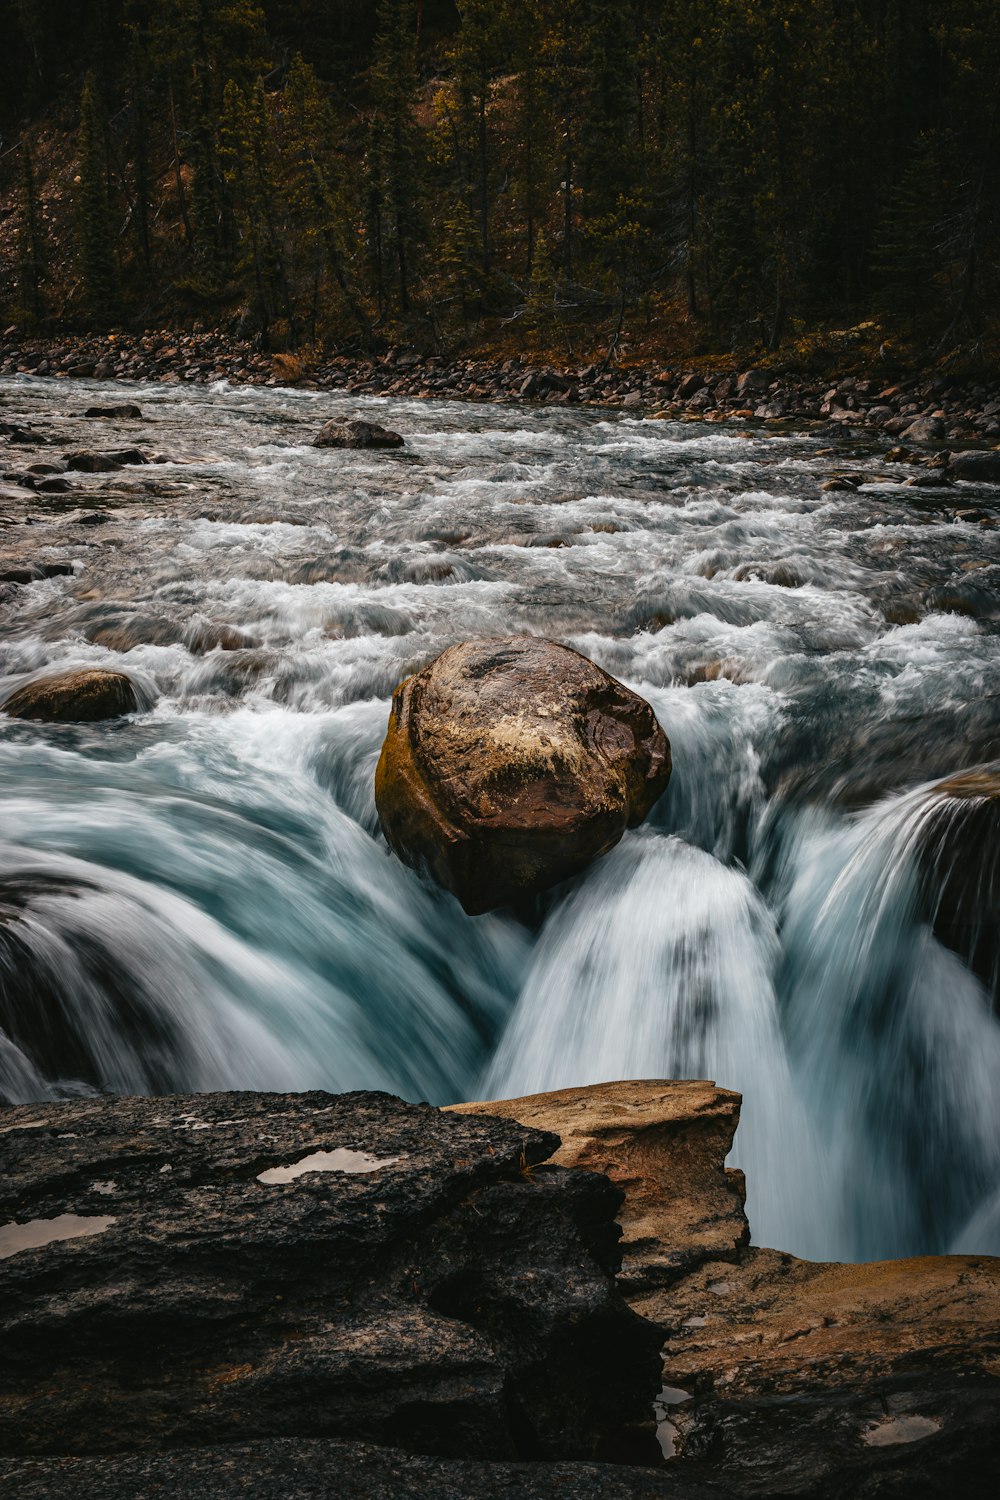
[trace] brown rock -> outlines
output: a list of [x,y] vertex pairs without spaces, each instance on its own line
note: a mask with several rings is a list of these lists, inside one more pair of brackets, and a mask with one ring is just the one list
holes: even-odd
[[509,1100],[451,1105],[455,1113],[498,1115],[559,1136],[562,1144],[552,1160],[560,1165],[606,1173],[627,1195],[620,1211],[623,1259],[618,1283],[629,1298],[672,1283],[705,1260],[734,1259],[737,1248],[748,1243],[749,1231],[744,1211],[745,1186],[742,1172],[723,1168],[738,1125],[742,1096],[705,1081],[668,1082],[657,1080],[606,1083]]
[[82,669],[35,679],[21,685],[2,705],[3,712],[13,718],[54,722],[93,722],[123,716],[138,710],[138,699],[130,679],[123,673],[94,669]]
[[121,468],[122,464],[119,459],[108,454],[101,454],[87,450],[67,454],[65,458],[67,466],[70,470],[89,473],[108,472]]
[[314,446],[341,448],[397,448],[405,446],[402,436],[377,424],[359,420],[344,421],[333,419],[324,425],[314,440]]
[[376,805],[388,843],[404,862],[426,870],[473,914],[522,900],[576,873],[616,844],[626,829],[641,823],[668,782],[671,766],[669,743],[648,704],[578,653],[544,639],[517,637],[464,643],[447,649],[435,662],[397,687],[376,775]]
[[459,1113],[492,1113],[561,1135],[556,1163],[601,1169],[627,1193],[620,1211],[625,1256],[619,1284],[632,1307],[667,1329],[658,1432],[669,1466],[669,1494],[685,1495],[689,1484],[711,1482],[728,1495],[843,1500],[847,1497],[993,1497],[1000,1448],[1000,1260],[986,1256],[944,1256],[857,1265],[809,1263],[778,1251],[747,1246],[740,1174],[723,1169],[739,1115],[740,1097],[705,1082],[619,1082],[512,1100],[452,1107]]

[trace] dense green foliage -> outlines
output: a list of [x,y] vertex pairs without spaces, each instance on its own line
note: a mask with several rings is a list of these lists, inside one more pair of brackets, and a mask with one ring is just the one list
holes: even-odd
[[[274,345],[376,341],[402,332],[441,341],[490,318],[537,336],[563,322],[648,320],[667,307],[685,307],[707,346],[778,346],[810,327],[873,318],[934,345],[972,340],[996,322],[1000,277],[1000,7],[992,0],[469,0],[0,0],[0,128],[11,159],[56,104],[75,109],[75,274],[58,310],[78,322],[237,314]],[[45,318],[48,257],[43,218],[27,200],[48,190],[35,155],[21,151],[19,284],[5,301],[17,315]]]

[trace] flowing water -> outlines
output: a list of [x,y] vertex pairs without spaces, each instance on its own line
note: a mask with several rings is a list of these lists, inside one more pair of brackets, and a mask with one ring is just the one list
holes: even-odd
[[[1000,1029],[996,1017],[1000,743],[1000,489],[906,489],[908,470],[885,464],[872,440],[784,430],[670,423],[596,411],[351,398],[275,389],[0,381],[0,414],[49,441],[0,449],[7,471],[75,449],[141,446],[166,461],[73,479],[71,493],[43,495],[0,485],[4,559],[71,566],[73,572],[1,588],[0,697],[35,673],[90,665],[126,669],[142,696],[143,712],[111,724],[55,727],[0,719],[0,1098],[19,1102],[98,1090],[152,1092],[232,1088],[380,1088],[434,1101],[512,1094],[621,1077],[711,1077],[745,1095],[733,1160],[747,1170],[753,1239],[820,1259],[1000,1248]],[[371,782],[394,685],[457,639],[523,632],[547,634],[581,650],[650,699],[673,744],[674,778],[645,826],[540,906],[531,924],[504,913],[474,919],[391,857],[378,831]],[[309,444],[330,415],[373,416],[406,434],[404,453],[333,452]],[[86,420],[90,403],[139,401],[142,422]],[[822,481],[844,468],[858,490],[823,492]],[[980,775],[950,789],[936,783],[978,766]]]

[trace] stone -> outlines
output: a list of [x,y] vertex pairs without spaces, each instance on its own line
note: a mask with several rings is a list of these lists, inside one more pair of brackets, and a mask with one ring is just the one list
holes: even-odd
[[733,581],[759,581],[776,587],[789,588],[800,588],[808,581],[792,561],[782,559],[752,561],[740,564],[732,571]]
[[404,440],[402,436],[377,424],[359,420],[345,420],[333,419],[324,425],[314,440],[314,446],[341,448],[399,448],[404,446]]
[[555,643],[530,636],[472,641],[452,647],[396,689],[375,779],[376,805],[385,838],[399,857],[453,892],[471,915],[520,902],[575,874],[618,842],[626,828],[640,824],[668,783],[671,765],[669,744],[648,703],[578,653]]
[[740,374],[737,379],[735,389],[735,394],[741,401],[767,392],[771,384],[771,377],[768,371],[758,369],[751,369]]
[[86,418],[99,418],[133,420],[142,419],[143,414],[141,409],[138,405],[131,403],[123,403],[115,405],[94,406],[87,408],[84,414]]
[[624,1189],[622,1290],[633,1308],[665,1326],[660,1441],[673,1458],[663,1473],[663,1497],[687,1495],[689,1485],[718,1484],[729,1496],[837,1500],[847,1497],[993,1496],[1000,1453],[1000,1260],[986,1256],[956,1255],[856,1265],[809,1263],[777,1250],[750,1246],[743,1206],[742,1174],[724,1168],[739,1117],[740,1097],[709,1082],[642,1081],[609,1083],[518,1099],[452,1106],[454,1113],[497,1113],[560,1134],[562,1144],[553,1161],[603,1170]]
[[556,1138],[506,1119],[463,1118],[379,1093],[313,1094],[228,1093],[160,1098],[92,1098],[22,1106],[3,1112],[0,1144],[0,1454],[16,1457],[144,1452],[287,1438],[375,1442],[414,1452],[472,1459],[584,1459],[648,1426],[659,1375],[661,1331],[630,1311],[615,1289],[620,1191],[598,1174],[542,1166],[558,1144]]
[[705,387],[706,383],[704,377],[698,373],[691,373],[684,377],[678,385],[674,394],[677,400],[688,400]]
[[123,673],[98,669],[80,669],[36,678],[22,684],[0,706],[2,712],[13,718],[51,722],[94,722],[123,716],[138,711],[138,698],[131,680]]
[[274,1500],[447,1500],[732,1500],[732,1494],[710,1480],[686,1481],[681,1488],[661,1470],[604,1463],[494,1463],[440,1459],[406,1453],[398,1449],[312,1438],[297,1438],[192,1448],[162,1453],[116,1454],[93,1458],[53,1457],[0,1461],[4,1500],[79,1500],[85,1496],[109,1500]]
[[[938,417],[933,415],[919,417],[901,430],[899,436],[905,441],[926,444],[937,442],[942,440],[945,434],[944,422]],[[887,430],[891,430],[890,424],[886,424]]]
[[691,1393],[691,1400],[672,1408],[676,1462],[670,1468],[681,1484],[687,1471],[702,1473],[711,1454],[710,1475],[744,1496],[988,1496],[1000,1462],[1000,1262],[987,1256],[946,1256],[854,1265],[803,1262],[773,1249],[743,1249],[738,1261],[708,1262],[668,1293],[644,1301],[649,1312],[669,1313],[663,1375],[666,1388]]
[[988,449],[956,452],[951,455],[948,472],[950,478],[977,483],[1000,484],[1000,449]]
[[736,1250],[749,1242],[743,1173],[723,1167],[740,1119],[741,1095],[705,1081],[653,1081],[608,1082],[508,1100],[475,1102],[448,1106],[451,1113],[499,1115],[559,1136],[561,1145],[551,1160],[560,1165],[606,1173],[626,1192],[619,1214],[623,1233],[620,1284],[630,1298],[669,1285],[707,1260],[735,1259]]
[[88,473],[109,472],[119,469],[122,465],[119,460],[107,454],[101,454],[87,450],[72,453],[65,455],[66,466],[71,470]]
[[107,453],[107,458],[122,466],[137,465],[145,465],[148,461],[147,456],[140,450],[136,448],[130,448]]
[[9,567],[1,565],[0,582],[25,584],[48,578],[73,575],[73,565],[68,563],[55,563],[36,562],[28,564]]

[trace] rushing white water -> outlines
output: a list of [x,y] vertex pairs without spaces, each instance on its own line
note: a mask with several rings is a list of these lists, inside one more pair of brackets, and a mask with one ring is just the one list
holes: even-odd
[[[141,424],[87,421],[85,406],[121,398],[121,388],[24,380],[0,382],[0,408],[35,429],[37,442],[1,450],[7,472],[82,446],[159,449],[166,463],[72,479],[71,493],[44,495],[0,485],[3,559],[71,566],[73,573],[0,588],[0,694],[48,669],[98,664],[126,670],[143,693],[144,711],[116,724],[59,727],[0,720],[0,1099],[19,1101],[85,1091],[380,1087],[441,1102],[631,1076],[708,1076],[745,1094],[734,1158],[748,1173],[753,1238],[812,1256],[846,1258],[951,1249],[1000,1252],[997,802],[990,778],[949,796],[935,782],[1000,758],[1000,531],[978,524],[1000,501],[997,490],[905,491],[903,472],[845,438],[833,455],[812,435],[671,424],[568,410],[357,400],[285,391],[140,387]],[[547,634],[577,647],[648,696],[671,739],[676,771],[647,825],[543,904],[532,927],[504,913],[473,919],[390,857],[378,831],[371,781],[393,686],[456,639],[519,631]],[[326,417],[372,413],[407,436],[403,454],[332,453],[308,445]],[[844,463],[865,482],[856,494],[824,494],[821,480]]]

